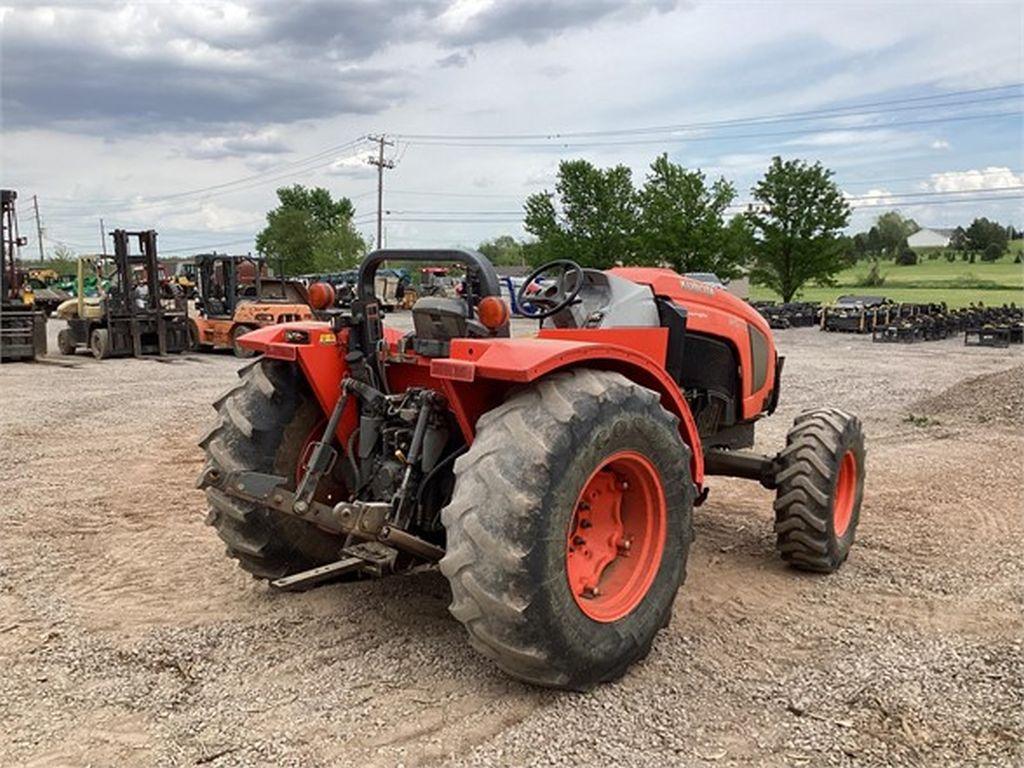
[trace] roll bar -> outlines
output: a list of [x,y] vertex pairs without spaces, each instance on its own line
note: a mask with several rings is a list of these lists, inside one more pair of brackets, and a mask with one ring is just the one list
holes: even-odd
[[467,266],[467,281],[470,285],[479,287],[479,297],[492,296],[501,296],[499,279],[491,262],[482,254],[476,251],[459,249],[380,249],[372,252],[365,257],[360,266],[357,285],[360,300],[367,301],[376,301],[375,278],[379,265],[386,260],[426,262],[434,263],[457,262]]

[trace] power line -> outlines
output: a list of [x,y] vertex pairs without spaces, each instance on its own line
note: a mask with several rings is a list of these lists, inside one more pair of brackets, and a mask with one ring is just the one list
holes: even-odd
[[868,108],[891,105],[906,105],[906,102],[935,101],[967,95],[999,92],[1011,89],[1020,89],[1024,83],[1015,83],[1008,85],[948,92],[943,94],[924,95],[856,104],[843,107],[835,107],[748,117],[644,127],[587,131],[552,131],[544,133],[516,134],[428,134],[396,133],[396,137],[409,140],[521,140],[548,140],[657,133],[773,122],[786,122],[794,120],[821,119],[829,117],[848,117],[870,114],[932,108],[944,108],[988,101],[995,101],[1020,97],[1020,92],[958,102],[905,106],[897,106],[882,110],[867,111]]
[[169,254],[187,252],[189,251],[198,252],[205,250],[236,245],[252,243],[255,241],[255,236],[247,238],[211,244],[206,244],[195,246],[183,247],[171,249],[160,249],[160,254]]
[[[119,200],[103,201],[67,201],[66,207],[82,210],[96,210],[102,208],[108,212],[135,210],[163,206],[170,202],[196,196],[205,198],[218,196],[248,189],[292,177],[295,173],[306,173],[332,164],[341,158],[334,157],[322,162],[326,156],[333,155],[348,149],[354,149],[367,138],[361,136],[346,143],[332,147],[305,158],[288,163],[248,176],[222,183],[166,195],[144,198],[134,201]],[[347,156],[355,157],[357,153]]]
[[393,195],[423,196],[436,197],[471,198],[520,199],[523,195],[488,193],[459,193],[443,191],[425,190],[408,190],[392,189],[388,192]]
[[[926,205],[922,198],[953,198],[948,202],[971,201],[995,201],[1015,198],[1004,193],[1024,190],[1024,184],[1001,187],[984,187],[971,190],[915,191],[885,191],[855,195],[847,195],[846,199],[852,208],[871,207],[891,207],[910,204]],[[524,217],[523,210],[393,209],[384,211],[387,220],[397,223],[515,223]],[[231,229],[206,228],[202,229],[186,229],[170,227],[164,229],[165,235],[176,236],[217,232],[225,234],[243,234]],[[351,224],[357,227],[372,223],[376,220],[376,212],[369,212],[351,217]],[[736,212],[746,210],[756,201],[739,201],[727,205],[726,210]],[[264,218],[232,226],[237,228],[264,224]],[[89,247],[53,238],[45,238],[54,242],[79,248]],[[938,204],[947,201],[937,199],[929,201]]]
[[965,190],[908,191],[909,192],[896,192],[880,191],[874,194],[868,193],[862,195],[846,197],[849,200],[877,198],[883,196],[902,197],[949,196],[987,192],[996,192],[1020,190],[1024,189],[1024,185],[1012,185],[1014,186],[991,187],[987,187]]
[[994,202],[1006,200],[1015,200],[1024,199],[1024,195],[1017,194],[1013,195],[972,197],[944,200],[910,201],[895,200],[897,201],[873,203],[861,203],[850,206],[855,209],[866,208],[879,208],[914,207],[959,204],[970,202]]
[[520,215],[524,212],[521,209],[517,210],[432,210],[389,210],[385,211],[386,215],[391,216],[399,216],[413,214],[463,215],[467,214],[482,215],[500,215],[513,214]]
[[[966,190],[916,191],[867,193],[860,195],[850,195],[845,198],[849,201],[854,202],[861,200],[874,200],[882,197],[905,198],[958,196],[982,193],[998,193],[1010,191],[1024,190],[1024,185],[1015,185],[1011,186],[988,187]],[[406,216],[456,216],[460,217],[477,216],[508,216],[523,217],[524,210],[455,210],[421,209],[405,209],[385,211],[390,220],[396,221]],[[728,208],[747,207],[749,202],[730,203]]]
[[[527,191],[517,194],[485,193],[467,193],[451,192],[444,190],[415,190],[389,189],[389,195],[449,198],[467,198],[471,199],[484,198],[514,200],[522,200],[536,192]],[[853,179],[836,182],[842,187],[857,185],[883,184],[910,181],[929,180],[934,177],[949,173],[967,173],[958,171],[940,171],[923,175],[876,179]],[[1003,169],[999,170],[1013,174],[1024,173],[1024,169]],[[352,200],[371,195],[374,191],[369,191],[348,198]],[[710,175],[724,175],[720,173]]]
[[[952,173],[968,173],[972,171],[941,171],[921,176],[911,176],[883,179],[856,179],[838,182],[840,186],[878,184],[894,183],[907,181],[928,180],[932,179],[937,176],[941,176]],[[1024,173],[1024,170],[1018,169],[1009,169],[999,168],[999,171],[1015,175],[1019,173]]]
[[435,218],[396,218],[388,220],[389,222],[402,223],[461,223],[470,224],[493,223],[513,223],[519,220],[518,218]]
[[52,237],[47,234],[43,234],[42,239],[54,245],[59,245],[80,250],[89,250],[93,247]]
[[[304,157],[276,165],[253,174],[217,184],[145,199],[150,201],[174,199],[185,196],[197,194],[242,183],[261,178],[270,174],[277,174],[288,169],[309,164],[330,155],[347,150],[366,140],[366,136],[360,136],[340,144],[331,146]],[[89,202],[71,198],[53,198],[72,204]],[[98,201],[104,203],[110,203],[133,202],[122,199],[112,198]]]
[[616,141],[543,143],[505,142],[430,141],[416,140],[408,143],[421,146],[437,146],[461,148],[532,148],[536,149],[557,148],[561,149],[620,146],[663,145],[670,142],[682,144],[695,142],[720,141],[755,138],[760,139],[777,137],[829,133],[872,131],[892,128],[939,124],[963,121],[1012,117],[1019,118],[1024,112],[1019,111],[971,114],[921,120],[863,125],[797,129],[784,131],[723,135],[676,136],[651,139],[622,140]]

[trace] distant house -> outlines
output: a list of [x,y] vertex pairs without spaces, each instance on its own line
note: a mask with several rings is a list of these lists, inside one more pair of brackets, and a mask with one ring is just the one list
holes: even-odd
[[927,228],[923,228],[908,237],[908,245],[913,248],[945,247],[949,245],[954,229]]

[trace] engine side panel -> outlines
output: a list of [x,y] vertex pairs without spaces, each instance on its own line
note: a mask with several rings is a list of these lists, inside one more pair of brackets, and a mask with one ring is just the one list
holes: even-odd
[[[656,296],[664,296],[687,310],[687,331],[720,338],[731,345],[738,361],[741,384],[741,405],[739,417],[743,420],[752,420],[768,410],[775,379],[776,351],[770,329],[762,316],[752,307],[719,287],[681,276],[671,270],[658,268],[625,267],[610,270],[613,274],[650,286]],[[751,334],[753,329],[764,337],[752,343]],[[683,380],[687,383],[687,373],[684,369]]]

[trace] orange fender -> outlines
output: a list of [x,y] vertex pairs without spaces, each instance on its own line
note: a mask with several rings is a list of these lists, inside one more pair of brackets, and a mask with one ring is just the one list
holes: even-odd
[[604,330],[542,330],[538,338],[484,339],[456,339],[451,342],[450,357],[431,361],[432,377],[464,382],[486,379],[517,383],[529,383],[561,370],[578,367],[617,371],[639,384],[659,393],[663,407],[678,417],[681,436],[692,452],[691,469],[693,481],[699,486],[703,483],[704,465],[700,437],[690,409],[677,384],[666,372],[664,366],[669,331],[664,328],[619,328]]

